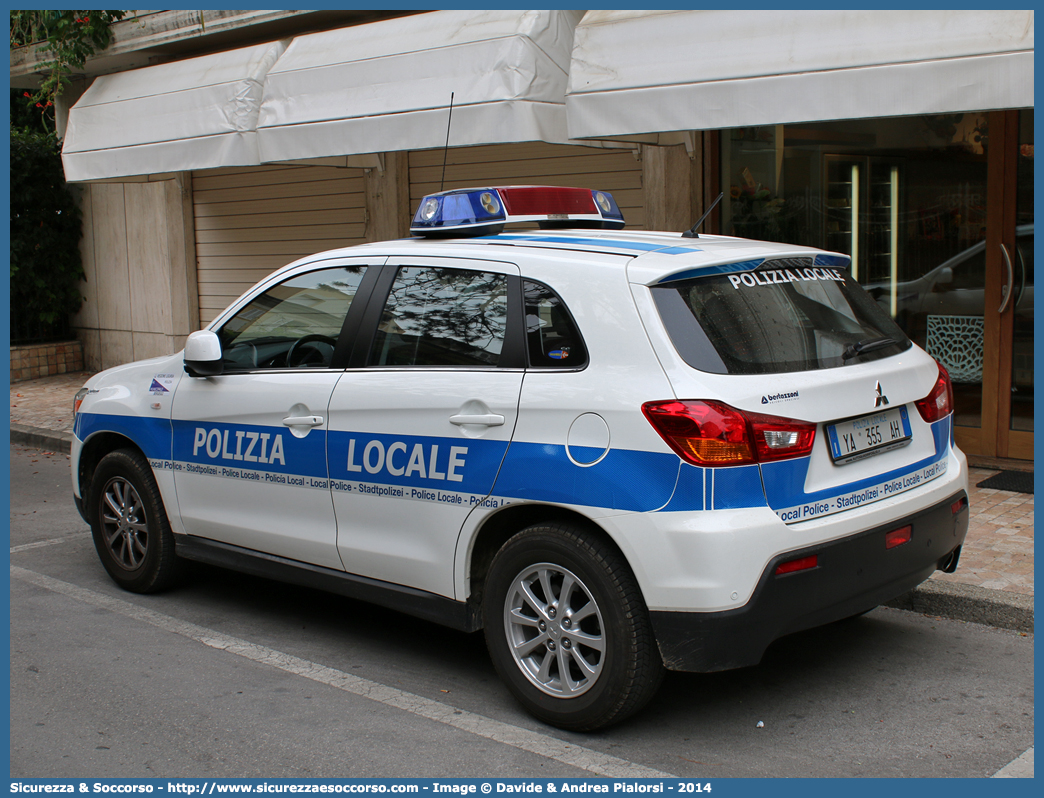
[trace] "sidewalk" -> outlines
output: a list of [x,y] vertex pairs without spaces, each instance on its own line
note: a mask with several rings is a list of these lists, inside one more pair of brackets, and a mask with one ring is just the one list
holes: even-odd
[[[971,467],[969,481],[971,514],[969,530],[957,572],[951,575],[938,572],[918,589],[892,602],[889,606],[1031,632],[1033,628],[1034,565],[1033,540],[1033,495],[977,487],[977,483],[998,472],[994,469]],[[90,374],[79,372],[12,384],[11,389],[11,440],[31,446],[67,452],[72,438],[72,397]]]

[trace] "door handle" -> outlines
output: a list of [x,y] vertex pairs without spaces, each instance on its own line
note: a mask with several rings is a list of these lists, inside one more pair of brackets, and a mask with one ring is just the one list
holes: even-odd
[[283,424],[288,427],[301,426],[315,427],[324,424],[324,418],[316,415],[308,416],[294,416],[283,418]]
[[1002,290],[1003,296],[1003,300],[997,313],[1002,314],[1005,310],[1010,300],[1014,281],[1013,266],[1009,255],[1007,249],[1002,242],[1000,245],[1007,270],[1007,283]]
[[489,426],[499,426],[505,424],[505,417],[497,414],[459,414],[450,417],[449,422],[457,426],[471,424]]
[[1027,268],[1022,249],[1016,245],[1016,249],[1017,259],[1020,264],[1020,282],[1019,289],[1016,295],[1014,309],[1017,311],[1025,293],[1026,286]]

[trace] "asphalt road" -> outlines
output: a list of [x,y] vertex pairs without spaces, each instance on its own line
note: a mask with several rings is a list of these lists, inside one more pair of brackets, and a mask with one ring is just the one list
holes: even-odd
[[864,617],[777,641],[758,667],[713,675],[669,674],[658,696],[639,716],[599,734],[570,734],[544,726],[521,711],[495,676],[480,635],[466,635],[356,601],[206,567],[195,567],[184,585],[159,596],[123,593],[108,579],[94,552],[88,530],[71,503],[68,457],[11,445],[11,777],[468,777],[675,776],[705,779],[736,777],[980,777],[992,775],[1033,746],[1033,636],[882,608]]

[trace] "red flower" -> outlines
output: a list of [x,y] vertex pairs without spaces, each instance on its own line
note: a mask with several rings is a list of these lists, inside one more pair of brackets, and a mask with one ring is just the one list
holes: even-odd
[[27,98],[33,96],[27,91],[25,92],[23,92],[23,96]]

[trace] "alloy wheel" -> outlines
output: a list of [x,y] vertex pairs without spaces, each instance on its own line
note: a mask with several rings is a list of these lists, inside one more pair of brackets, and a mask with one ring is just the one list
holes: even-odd
[[593,687],[602,671],[605,654],[604,626],[600,610],[592,594],[577,576],[563,567],[547,563],[539,563],[528,567],[517,575],[507,593],[504,609],[504,627],[511,653],[516,663],[531,683],[543,692],[557,698],[575,698]]

